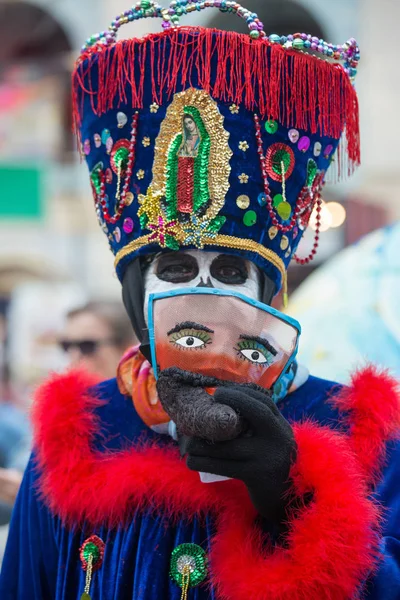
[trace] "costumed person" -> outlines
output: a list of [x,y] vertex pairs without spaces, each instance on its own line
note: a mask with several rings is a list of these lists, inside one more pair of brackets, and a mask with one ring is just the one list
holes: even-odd
[[[400,596],[399,488],[399,400],[396,382],[371,368],[355,374],[348,389],[307,375],[295,362],[299,324],[269,306],[274,294],[286,286],[286,268],[295,253],[314,206],[319,211],[321,186],[337,149],[336,169],[351,171],[359,161],[358,107],[353,82],[360,54],[355,39],[337,47],[306,34],[267,36],[257,16],[236,3],[219,0],[172,2],[167,10],[148,0],[142,2],[115,19],[109,30],[91,38],[84,47],[73,76],[75,122],[90,170],[96,212],[115,256],[126,308],[142,347],[129,352],[121,362],[117,379],[100,384],[80,371],[54,377],[39,389],[34,409],[35,445],[14,513],[0,584],[1,600],[145,599],[198,600],[346,600],[360,598],[391,600]],[[248,21],[250,35],[178,25],[181,15],[207,7],[233,12]],[[117,42],[120,25],[143,17],[161,17],[165,32]],[[305,263],[315,255],[318,233],[311,256],[296,259]]]

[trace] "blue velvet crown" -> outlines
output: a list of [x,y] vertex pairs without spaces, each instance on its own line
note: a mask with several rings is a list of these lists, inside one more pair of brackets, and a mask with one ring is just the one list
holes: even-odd
[[[325,174],[342,138],[341,159],[334,161],[338,168],[346,161],[349,171],[359,162],[358,105],[352,81],[359,56],[355,41],[336,47],[301,33],[285,38],[272,35],[267,37],[256,15],[231,2],[212,0],[199,4],[233,10],[249,22],[251,36],[200,28],[176,27],[180,14],[194,10],[192,2],[172,3],[170,9],[163,9],[153,2],[143,0],[140,5],[116,18],[109,30],[90,38],[77,63],[73,78],[75,121],[82,149],[88,163],[98,218],[115,255],[118,276],[122,280],[126,265],[135,257],[165,250],[195,248],[241,254],[253,261],[273,279],[278,289],[286,283],[286,270],[307,225],[313,208],[319,200]],[[116,34],[121,24],[146,16],[162,16],[165,32],[116,43]],[[342,62],[328,62],[308,53],[308,48]]]

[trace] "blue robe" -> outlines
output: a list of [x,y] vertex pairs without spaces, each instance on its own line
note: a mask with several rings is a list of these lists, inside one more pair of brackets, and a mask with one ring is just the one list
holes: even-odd
[[[172,527],[160,514],[134,512],[128,525],[114,530],[101,527],[96,530],[90,527],[74,531],[63,526],[59,519],[51,514],[39,497],[36,490],[40,476],[33,454],[25,474],[14,512],[0,579],[0,600],[79,600],[85,586],[85,576],[79,558],[79,548],[90,535],[97,534],[105,543],[104,561],[100,570],[94,573],[90,593],[93,600],[180,600],[182,590],[168,577],[171,552],[179,544],[191,542],[201,545],[206,552],[213,533],[213,521],[211,516],[200,524],[199,519],[183,520]],[[382,541],[383,560],[377,573],[364,586],[365,599],[374,600],[400,600],[400,445],[392,442],[388,451],[388,459],[381,483],[376,492],[377,499],[387,508]],[[108,402],[98,409],[102,425],[102,442],[98,441],[98,447],[114,450],[133,444],[147,429],[136,413],[131,399],[120,394],[116,381],[112,380],[100,385],[98,394]],[[331,427],[337,426],[338,414],[326,401],[335,384],[311,377],[303,386],[286,397],[279,405],[284,416],[291,421],[298,421],[307,416]],[[214,600],[215,595],[207,586],[190,590],[189,600]],[[158,440],[158,434],[150,432],[151,437]]]

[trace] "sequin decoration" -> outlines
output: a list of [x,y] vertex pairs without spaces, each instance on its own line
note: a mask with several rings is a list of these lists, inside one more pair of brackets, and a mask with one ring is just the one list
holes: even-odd
[[329,144],[324,150],[323,154],[325,159],[328,159],[332,153],[334,148],[333,149],[333,145]]
[[249,180],[249,176],[247,174],[243,173],[242,174],[238,176],[238,178],[241,184],[247,184]]
[[129,217],[125,219],[123,223],[123,228],[124,232],[128,234],[132,233],[132,232],[134,228],[134,223],[132,219],[132,218]]
[[291,216],[292,210],[290,203],[286,201],[283,201],[278,205],[277,210],[278,214],[283,221],[285,221],[289,220]]
[[128,121],[128,118],[126,114],[122,112],[118,112],[117,115],[117,125],[119,129],[120,129],[124,128]]
[[102,144],[104,144],[104,146],[111,135],[110,131],[108,129],[104,129],[102,132],[101,137]]
[[215,239],[219,230],[226,221],[226,217],[220,216],[214,218],[211,223],[206,217],[199,218],[195,215],[191,215],[190,222],[180,224],[180,228],[178,234],[183,245],[193,245],[199,249],[203,249],[206,242],[209,242]]
[[273,198],[273,205],[276,209],[283,201],[284,203],[284,199],[282,195],[282,194],[276,194]]
[[243,217],[243,222],[246,226],[250,227],[255,225],[257,221],[257,215],[255,211],[252,210],[248,210]]
[[130,144],[129,140],[125,139],[121,139],[115,144],[111,153],[110,164],[112,169],[117,175],[124,176],[128,161]]
[[278,228],[275,226],[271,226],[268,231],[268,235],[271,241],[277,236],[278,232]]
[[[227,192],[229,188],[230,162],[233,153],[229,146],[229,134],[223,127],[224,119],[219,110],[217,103],[203,90],[191,88],[175,95],[167,109],[165,118],[161,125],[159,134],[155,142],[155,153],[153,167],[153,180],[146,193],[150,202],[141,202],[140,214],[142,227],[146,225],[147,214],[143,206],[149,206],[152,212],[157,211],[166,221],[178,221],[178,224],[187,222],[179,208],[189,205],[193,208],[191,212],[201,218],[205,216],[213,229],[216,225],[215,218],[224,205]],[[183,187],[183,176],[189,174],[191,192],[188,188],[189,181]],[[185,186],[185,198],[181,196],[179,190],[183,191]],[[178,190],[178,181],[182,184]]]
[[142,139],[142,144],[145,148],[146,147],[150,146],[151,141],[149,136],[148,138],[147,136]]
[[266,192],[263,192],[259,194],[257,199],[259,206],[263,207],[266,205],[267,201],[267,197],[265,193]]
[[310,188],[313,184],[318,171],[318,167],[316,163],[313,159],[309,159],[307,165],[307,176],[306,185]]
[[298,142],[300,135],[298,130],[296,129],[290,129],[288,133],[288,137],[291,142],[295,144]]
[[319,157],[321,155],[322,149],[322,145],[321,143],[317,141],[314,145],[314,149],[313,152],[315,157]]
[[273,120],[268,120],[265,124],[265,129],[267,133],[272,135],[276,133],[278,129],[278,125],[277,121]]
[[177,238],[176,240],[177,228],[177,221],[172,221],[166,222],[164,218],[160,215],[156,220],[156,222],[147,224],[147,228],[153,232],[148,238],[148,243],[157,243],[162,249],[167,247],[173,250],[179,250],[179,244]]
[[133,202],[134,200],[134,196],[132,192],[127,192],[126,196],[125,197],[125,204],[126,206],[130,206]]
[[94,143],[96,148],[100,148],[102,143],[102,140],[100,134],[96,133],[95,135],[94,133]]
[[239,107],[235,104],[231,104],[233,105],[230,105],[229,109],[232,114],[238,114],[239,112]]
[[83,151],[86,156],[87,156],[90,154],[91,148],[90,140],[88,139],[86,139],[83,144]]
[[80,549],[80,558],[82,565],[83,570],[86,571],[89,563],[89,558],[92,557],[92,570],[95,571],[99,569],[102,565],[104,553],[105,545],[103,541],[98,536],[94,535],[86,539],[82,545]]
[[106,144],[106,148],[107,154],[111,154],[113,149],[114,141],[113,143],[113,138],[110,136],[107,140],[105,146]]
[[240,141],[238,146],[241,151],[245,152],[249,149],[249,145],[247,141]]
[[106,182],[107,184],[111,184],[113,179],[113,173],[111,169],[109,168],[107,168],[105,174],[106,178]]
[[249,196],[245,195],[241,195],[237,197],[236,203],[239,208],[243,210],[245,210],[249,207],[250,203],[250,199]]
[[157,103],[153,102],[150,106],[150,112],[154,114],[155,113],[157,113],[160,107],[159,106]]
[[90,177],[93,189],[95,196],[99,196],[101,191],[101,175],[103,171],[104,166],[102,162],[100,162],[96,164],[91,172]]
[[[284,174],[285,180],[289,178],[293,172],[295,164],[295,159],[293,150],[288,145],[281,143],[274,143],[268,148],[265,159],[265,164],[268,175],[274,180],[277,181],[282,182]],[[282,162],[284,168],[282,170]]]
[[105,544],[98,536],[93,535],[86,540],[82,545],[79,552],[82,566],[83,569],[86,573],[85,586],[83,594],[81,596],[81,600],[91,600],[90,592],[90,588],[93,572],[97,571],[101,567],[103,560]]
[[113,233],[115,240],[118,244],[121,240],[121,231],[119,227],[116,227]]
[[304,153],[308,151],[310,147],[311,143],[310,137],[304,136],[300,138],[298,145],[298,149],[302,152]]
[[280,246],[281,250],[283,251],[287,249],[289,245],[289,240],[287,236],[285,235],[283,235],[281,239]]
[[142,169],[140,169],[138,170],[136,175],[139,180],[143,179],[145,175],[145,171]]
[[174,549],[171,556],[170,569],[170,577],[181,589],[186,585],[187,589],[199,586],[206,578],[207,574],[207,556],[203,549],[197,544],[188,543],[182,544]]

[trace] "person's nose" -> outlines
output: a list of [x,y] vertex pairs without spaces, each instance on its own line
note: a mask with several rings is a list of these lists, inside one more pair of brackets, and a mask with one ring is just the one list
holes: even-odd
[[72,367],[78,366],[78,365],[82,363],[83,356],[79,349],[75,347],[69,350],[68,355],[69,362]]
[[206,281],[205,283],[203,277],[201,277],[200,281],[196,287],[201,288],[214,288],[210,277],[208,276]]

